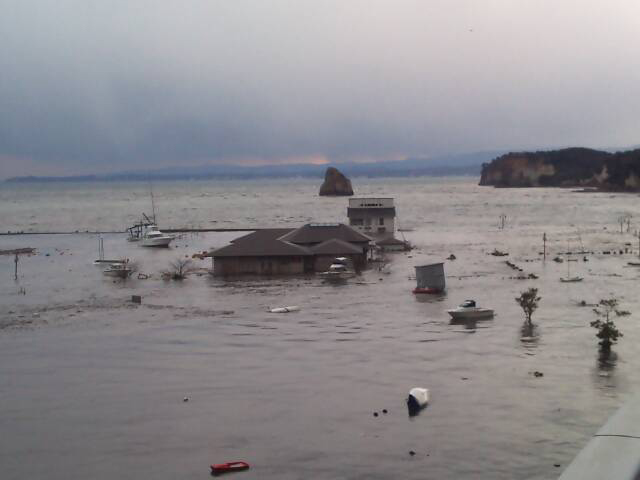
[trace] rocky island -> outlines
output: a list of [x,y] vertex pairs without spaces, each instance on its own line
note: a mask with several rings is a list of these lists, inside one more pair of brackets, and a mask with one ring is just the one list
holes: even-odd
[[640,191],[640,149],[614,153],[586,148],[567,148],[558,150],[508,153],[482,165],[480,185],[500,187],[592,187],[609,191]]
[[320,188],[319,195],[322,196],[351,196],[354,194],[350,180],[337,169],[333,167],[328,167],[325,173],[325,179]]

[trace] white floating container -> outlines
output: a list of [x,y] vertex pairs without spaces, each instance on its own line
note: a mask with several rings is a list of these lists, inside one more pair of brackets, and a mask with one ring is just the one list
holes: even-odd
[[409,395],[407,399],[407,403],[410,409],[419,410],[427,406],[429,399],[429,389],[416,387],[410,390]]
[[271,313],[283,313],[296,312],[300,310],[300,307],[296,306],[286,306],[284,307],[270,308],[269,311]]

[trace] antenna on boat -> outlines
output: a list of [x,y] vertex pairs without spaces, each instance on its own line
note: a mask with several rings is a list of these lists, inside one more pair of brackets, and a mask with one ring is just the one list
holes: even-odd
[[152,219],[154,224],[156,224],[155,206],[153,193],[152,186],[151,182],[149,182],[150,191],[152,210]]

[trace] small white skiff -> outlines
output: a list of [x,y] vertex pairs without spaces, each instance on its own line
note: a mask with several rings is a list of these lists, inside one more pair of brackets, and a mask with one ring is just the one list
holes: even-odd
[[447,311],[453,320],[474,320],[491,318],[495,315],[492,309],[477,307],[475,300],[467,300],[455,309],[452,309]]

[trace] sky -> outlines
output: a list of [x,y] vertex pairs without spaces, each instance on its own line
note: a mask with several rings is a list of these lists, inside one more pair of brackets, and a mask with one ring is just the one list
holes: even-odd
[[493,150],[541,149],[567,146],[620,147],[640,144],[640,2],[588,0],[384,0],[170,0],[0,0],[0,176],[85,174],[181,165],[360,162]]

